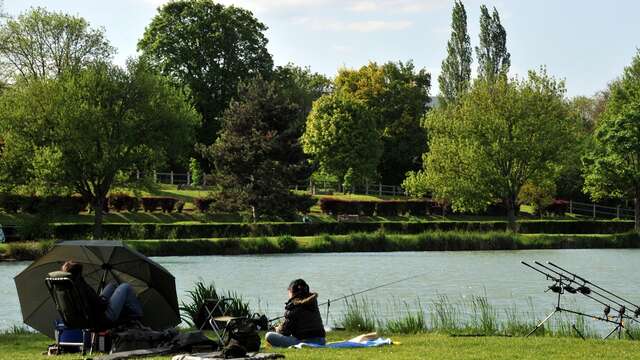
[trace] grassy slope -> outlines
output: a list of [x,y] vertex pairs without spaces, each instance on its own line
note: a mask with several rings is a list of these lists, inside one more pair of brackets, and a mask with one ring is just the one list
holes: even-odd
[[[138,195],[168,196],[175,197],[185,202],[185,211],[181,214],[176,213],[164,214],[159,212],[151,213],[140,212],[134,213],[123,212],[119,213],[110,213],[104,216],[104,223],[187,223],[210,222],[242,222],[242,217],[231,215],[218,215],[211,218],[197,212],[193,203],[194,199],[198,197],[207,197],[208,191],[204,190],[177,190],[177,186],[165,185],[159,185],[157,189],[149,191],[140,191]],[[47,219],[48,222],[63,223],[93,223],[94,219],[93,214],[84,213],[75,215],[56,215]],[[326,196],[345,200],[374,201],[395,199],[390,196],[337,194],[331,195],[320,195],[314,197],[319,198]],[[25,214],[12,214],[0,213],[0,224],[11,225],[20,223],[24,220],[36,219],[33,215]],[[436,216],[426,220],[483,220],[492,221],[505,219],[501,217],[484,217],[455,215],[446,217]],[[391,218],[377,217],[363,218],[360,221],[424,221],[424,218],[406,217],[395,217]],[[318,205],[312,207],[312,220],[318,222],[335,221],[334,217],[322,214]],[[522,220],[532,218],[529,207],[523,206]],[[116,189],[116,193],[123,189]],[[394,197],[401,200],[401,197]]]
[[[372,349],[324,350],[314,349],[296,350],[274,350],[285,354],[287,359],[367,359],[371,360],[444,358],[449,359],[580,359],[585,358],[632,359],[640,358],[640,343],[632,341],[604,340],[590,340],[584,341],[572,338],[555,338],[545,337],[521,338],[487,337],[452,337],[434,334],[421,334],[417,335],[391,335],[392,339],[401,343],[393,346]],[[46,359],[47,357],[38,355],[53,341],[40,335],[0,335],[0,358],[16,360],[37,359]],[[332,332],[328,339],[332,341],[349,338],[353,335],[341,332]],[[59,359],[78,359],[78,355],[67,355]],[[168,356],[149,359],[169,359],[172,357]]]

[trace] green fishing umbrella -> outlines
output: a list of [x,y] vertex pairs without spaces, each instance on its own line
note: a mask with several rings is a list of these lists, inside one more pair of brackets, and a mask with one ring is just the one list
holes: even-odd
[[180,323],[180,318],[174,276],[160,265],[138,252],[130,248],[120,241],[110,241],[94,240],[92,241],[67,241],[56,244],[51,251],[33,263],[14,278],[20,303],[24,323],[50,337],[54,337],[54,323],[59,316],[45,284],[45,279],[48,273],[59,270],[65,261],[70,260],[83,264],[83,278],[97,292],[110,282],[131,284],[145,312],[141,323],[156,329],[161,329],[174,326]]

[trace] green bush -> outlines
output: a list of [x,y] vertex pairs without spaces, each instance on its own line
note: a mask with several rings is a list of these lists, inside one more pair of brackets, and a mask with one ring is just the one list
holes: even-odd
[[155,211],[159,209],[164,212],[169,213],[173,211],[176,204],[178,200],[176,198],[168,197],[150,196],[146,196],[141,198],[142,205],[143,209],[147,212],[151,212]]
[[297,241],[292,237],[288,235],[284,235],[279,237],[277,242],[279,248],[281,252],[288,253],[292,253],[297,251],[299,247]]
[[17,260],[33,260],[38,258],[42,256],[48,252],[52,247],[53,243],[49,241],[42,241],[38,242],[21,242],[11,243],[7,244],[6,257]]
[[196,198],[193,200],[194,204],[199,211],[203,213],[207,212],[214,201],[214,199],[210,197],[206,197],[208,198]]
[[137,197],[131,196],[127,193],[117,192],[118,193],[113,193],[108,196],[109,207],[114,210],[119,212],[126,210],[132,212],[139,210],[140,202]]

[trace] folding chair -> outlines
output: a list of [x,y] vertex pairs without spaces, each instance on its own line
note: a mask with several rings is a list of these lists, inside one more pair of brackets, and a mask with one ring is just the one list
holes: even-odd
[[229,304],[235,299],[222,297],[217,299],[208,299],[203,303],[203,308],[206,313],[206,319],[200,327],[201,331],[208,323],[214,332],[220,343],[224,345],[224,340],[227,334],[229,324],[233,321],[243,317],[237,317],[229,316],[228,313]]
[[[70,328],[82,329],[91,334],[91,343],[89,353],[92,353],[96,332],[109,328],[92,317],[87,295],[78,290],[69,272],[56,271],[48,274],[45,280],[46,285],[58,312],[65,325]],[[83,355],[87,354],[83,340],[82,349]]]

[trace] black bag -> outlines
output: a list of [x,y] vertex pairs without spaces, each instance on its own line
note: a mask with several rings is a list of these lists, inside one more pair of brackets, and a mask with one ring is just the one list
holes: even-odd
[[252,319],[241,318],[237,319],[233,319],[227,326],[228,327],[227,332],[228,335],[225,341],[225,347],[230,345],[243,347],[248,352],[258,352],[260,347],[261,340],[255,323]]
[[113,353],[144,349],[148,349],[155,348],[164,343],[174,338],[178,333],[176,329],[171,329],[164,331],[155,331],[150,329],[140,328],[132,328],[119,331],[114,331],[112,335],[112,345],[111,352]]

